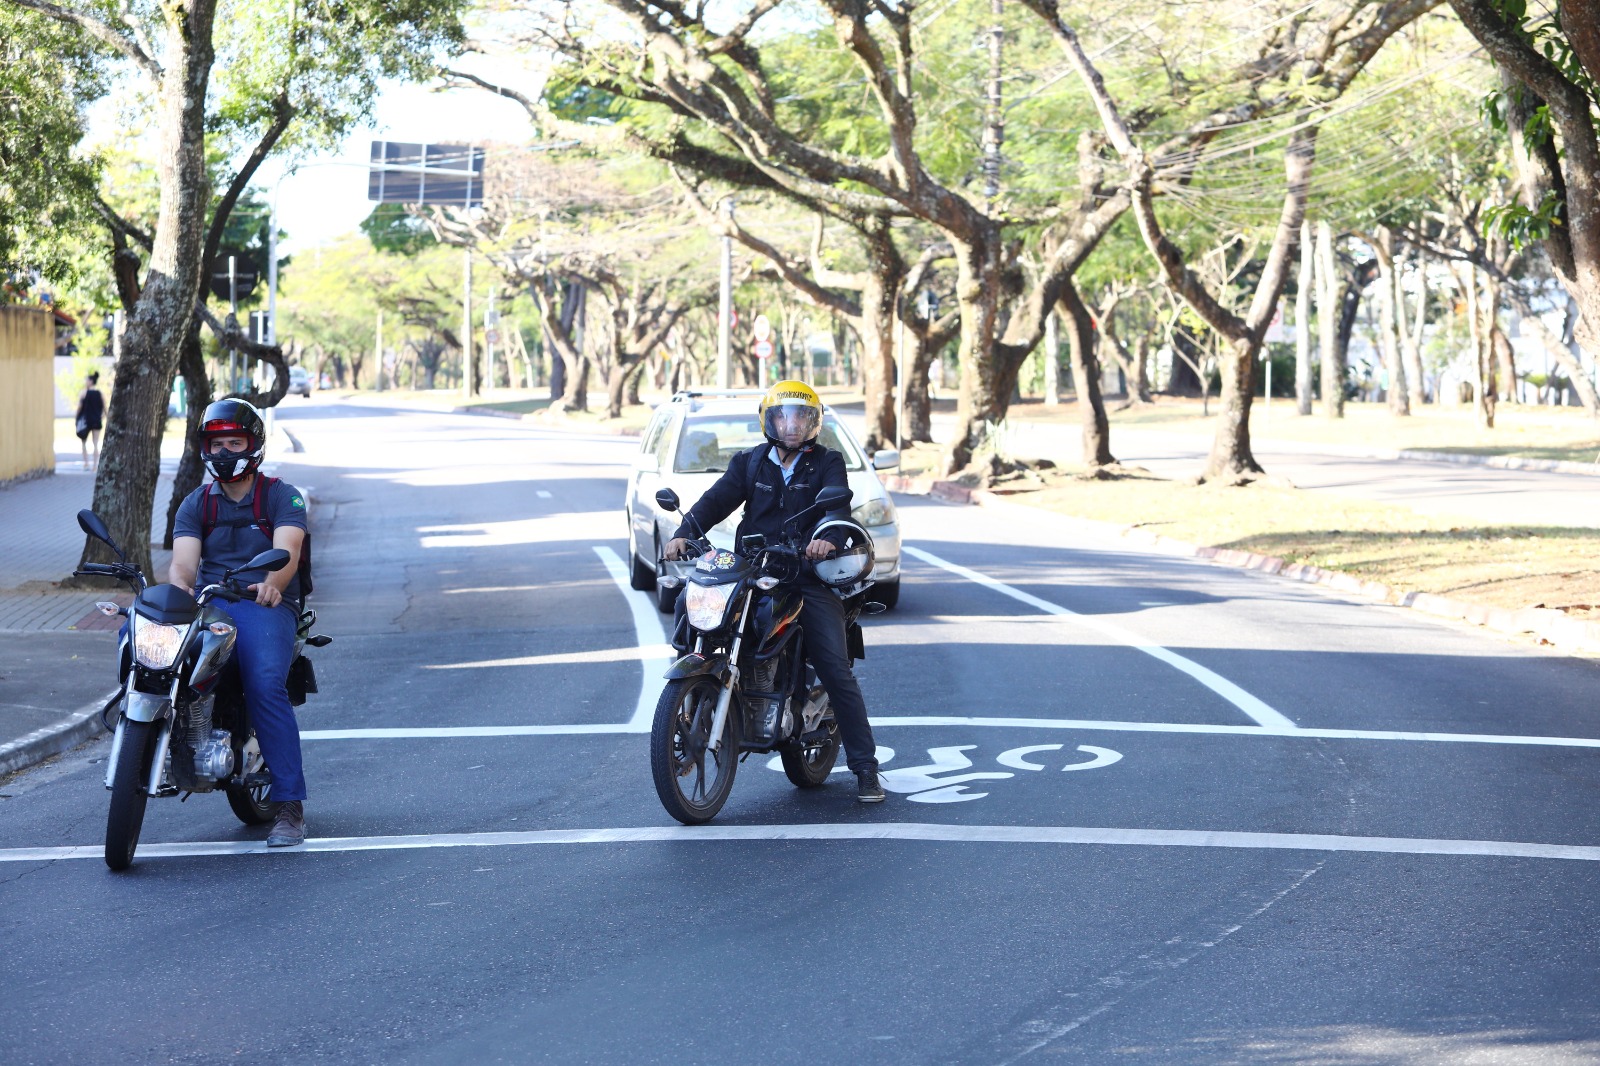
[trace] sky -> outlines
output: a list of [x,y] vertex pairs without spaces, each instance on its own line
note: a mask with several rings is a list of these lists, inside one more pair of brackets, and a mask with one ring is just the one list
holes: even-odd
[[367,199],[367,170],[371,140],[462,143],[524,140],[531,134],[527,116],[520,105],[482,90],[433,91],[421,85],[395,84],[385,88],[375,107],[375,126],[354,131],[336,151],[311,158],[285,177],[280,166],[264,164],[256,185],[269,195],[277,182],[279,230],[286,235],[279,246],[284,255],[328,243],[356,229],[376,205]]

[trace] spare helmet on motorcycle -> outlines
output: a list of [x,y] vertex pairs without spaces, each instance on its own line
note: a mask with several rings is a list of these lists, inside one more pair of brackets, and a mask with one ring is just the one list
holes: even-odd
[[[228,483],[239,481],[253,474],[260,466],[264,455],[265,437],[265,424],[260,412],[245,400],[230,398],[213,402],[204,410],[198,434],[202,460],[217,481]],[[238,437],[248,439],[245,450],[225,450],[213,452],[210,446],[212,439],[218,437]]]
[[871,539],[865,528],[851,519],[835,518],[822,521],[812,533],[812,539],[824,539],[836,544],[836,550],[827,557],[812,563],[813,570],[820,581],[847,596],[861,590],[860,586],[870,578],[876,560]]
[[776,383],[765,393],[758,408],[763,433],[770,444],[789,451],[799,450],[813,444],[821,427],[822,403],[816,392],[806,383],[796,380],[785,380]]

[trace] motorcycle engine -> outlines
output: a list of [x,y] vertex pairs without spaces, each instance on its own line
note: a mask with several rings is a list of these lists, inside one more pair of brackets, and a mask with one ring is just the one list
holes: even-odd
[[[181,741],[181,747],[192,753],[191,772],[186,774],[179,770],[177,784],[186,790],[200,792],[212,790],[218,781],[232,774],[234,760],[230,733],[226,730],[213,728],[214,693],[194,700],[185,712],[181,730],[175,728],[175,741]],[[175,771],[186,760],[174,759]]]

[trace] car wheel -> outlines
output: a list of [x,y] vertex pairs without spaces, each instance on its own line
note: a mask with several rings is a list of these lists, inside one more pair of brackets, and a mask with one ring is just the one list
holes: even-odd
[[866,594],[866,600],[879,603],[888,609],[893,609],[897,604],[900,592],[900,578],[893,581],[875,584]]
[[632,534],[630,529],[630,587],[635,590],[644,591],[650,591],[656,588],[657,570],[642,560],[633,546]]

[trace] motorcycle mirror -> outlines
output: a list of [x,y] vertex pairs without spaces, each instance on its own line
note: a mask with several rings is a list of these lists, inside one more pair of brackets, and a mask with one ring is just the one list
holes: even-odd
[[287,550],[279,548],[274,548],[261,553],[242,566],[227,572],[229,577],[237,573],[256,570],[277,571],[283,569],[288,563],[291,557]]
[[125,561],[125,555],[117,544],[113,541],[109,532],[103,522],[92,510],[84,509],[77,513],[78,524],[84,533],[107,544],[117,554],[118,558]]
[[680,507],[680,502],[676,493],[671,488],[661,488],[655,495],[655,502],[665,510],[677,513]]
[[852,496],[851,490],[845,487],[830,485],[822,488],[818,493],[815,500],[816,505],[824,511],[829,511],[837,509],[847,504]]

